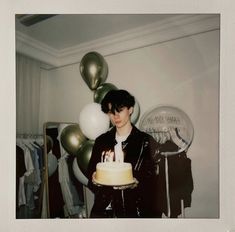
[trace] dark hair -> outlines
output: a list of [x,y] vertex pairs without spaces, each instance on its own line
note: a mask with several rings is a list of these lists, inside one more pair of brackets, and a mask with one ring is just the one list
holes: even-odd
[[116,112],[114,111],[120,112],[121,108],[126,107],[129,109],[129,108],[134,106],[135,104],[135,99],[128,91],[124,90],[110,90],[105,96],[102,101],[101,104],[102,111],[105,113],[107,113],[110,111],[109,106],[110,103],[111,105],[111,112],[114,113]]

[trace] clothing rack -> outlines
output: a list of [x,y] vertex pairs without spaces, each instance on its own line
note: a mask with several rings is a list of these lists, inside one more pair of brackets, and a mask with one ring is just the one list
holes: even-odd
[[[24,197],[21,199],[26,199],[21,202],[20,206],[24,206],[31,207],[29,214],[34,214],[38,214],[37,210],[41,208],[43,183],[44,179],[44,173],[43,154],[43,150],[44,139],[42,134],[24,133],[17,133],[16,136],[16,145],[21,148],[24,152],[29,151],[31,151],[26,153],[28,158],[26,162],[29,166],[29,164],[32,164],[30,167],[30,171],[29,175],[26,175],[28,177],[32,174],[31,180],[30,178],[28,179],[32,181],[30,183],[24,184],[24,188],[21,188],[22,189],[22,193]],[[40,162],[30,156],[27,155],[30,153],[30,155],[35,154],[33,155],[38,154],[37,157],[41,157]],[[36,208],[33,207],[35,207],[34,202],[35,199],[38,199],[38,202]],[[21,208],[17,208],[18,212],[18,213],[22,214],[23,213]],[[28,195],[24,195],[27,194],[31,193],[30,198],[24,198]],[[29,185],[30,192],[26,192],[29,191],[25,189],[25,186],[27,189]],[[40,150],[41,148],[42,153],[37,153],[38,149]],[[18,194],[19,189],[18,188],[16,194]],[[39,198],[34,198],[34,196],[38,197]],[[32,166],[33,164],[33,172],[32,170]],[[33,182],[33,181],[35,181],[35,186]],[[34,144],[37,148],[35,149]],[[26,205],[26,203],[27,199],[28,201]],[[16,203],[18,206],[18,201]],[[25,179],[24,180],[21,181],[25,181]],[[33,189],[32,187],[33,184]],[[29,200],[32,199],[34,200]]]
[[33,134],[29,133],[17,133],[16,136],[18,138],[33,138],[31,139],[35,138],[33,139],[38,138],[43,138],[43,134],[35,134],[31,133]]
[[[151,135],[160,145],[161,146],[167,145],[168,142],[172,142],[176,147],[170,145],[170,147],[165,147],[165,149],[160,151],[158,151],[162,156],[164,160],[164,169],[166,196],[166,203],[167,211],[166,215],[167,217],[171,217],[172,209],[171,211],[170,192],[170,182],[171,182],[169,174],[169,158],[175,156],[182,153],[183,152],[187,153],[193,139],[193,135],[192,133],[192,137],[186,140],[180,135],[179,130],[178,128],[166,128],[162,129],[153,127],[152,128],[148,128],[145,132]],[[181,218],[185,218],[185,204],[184,199],[180,199],[180,204]]]
[[44,136],[41,134],[33,134],[29,133],[31,134],[25,133],[17,133],[16,136],[16,142],[18,141],[31,140],[35,140],[35,142],[37,142],[41,145],[45,144],[44,143]]

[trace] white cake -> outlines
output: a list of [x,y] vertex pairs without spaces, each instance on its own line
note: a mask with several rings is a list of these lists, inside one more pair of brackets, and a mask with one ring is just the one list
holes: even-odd
[[113,186],[127,185],[133,183],[134,181],[132,170],[132,166],[130,163],[108,162],[103,162],[101,163],[97,163],[96,167],[96,171],[94,177],[95,182],[99,184]]

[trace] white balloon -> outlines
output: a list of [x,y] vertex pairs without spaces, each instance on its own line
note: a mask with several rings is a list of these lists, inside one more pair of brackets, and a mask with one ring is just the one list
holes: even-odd
[[174,143],[178,146],[178,151],[165,151],[164,153],[168,155],[172,155],[180,153],[187,150],[190,146],[193,140],[194,134],[194,128],[191,120],[187,114],[182,110],[176,107],[168,105],[160,105],[146,112],[142,117],[139,124],[139,128],[149,134],[153,136],[156,140],[158,142],[162,144],[168,140]]
[[77,159],[75,158],[73,162],[73,167],[72,165],[73,171],[75,176],[78,180],[79,181],[83,184],[86,185],[88,184],[88,180],[84,175],[80,169],[77,163]]
[[55,155],[50,152],[48,154],[48,173],[49,177],[56,171],[57,167],[57,159]]
[[101,134],[106,132],[109,128],[110,123],[108,115],[102,112],[101,108],[101,104],[97,103],[90,103],[84,107],[80,113],[79,118],[79,124],[82,132],[85,136],[91,140],[95,140]]

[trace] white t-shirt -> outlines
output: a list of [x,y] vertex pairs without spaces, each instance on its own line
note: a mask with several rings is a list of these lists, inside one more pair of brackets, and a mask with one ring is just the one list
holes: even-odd
[[124,136],[120,136],[116,134],[115,140],[116,138],[117,143],[114,147],[115,158],[115,162],[124,162],[124,154],[122,148],[122,142],[126,140],[129,135],[129,134]]
[[[116,162],[124,162],[124,154],[122,148],[122,142],[126,140],[129,135],[130,134],[123,136],[121,136],[117,135],[117,132],[116,135],[115,140],[116,138],[117,143],[114,147],[115,161]],[[106,209],[110,209],[112,208],[111,203],[106,207]]]

